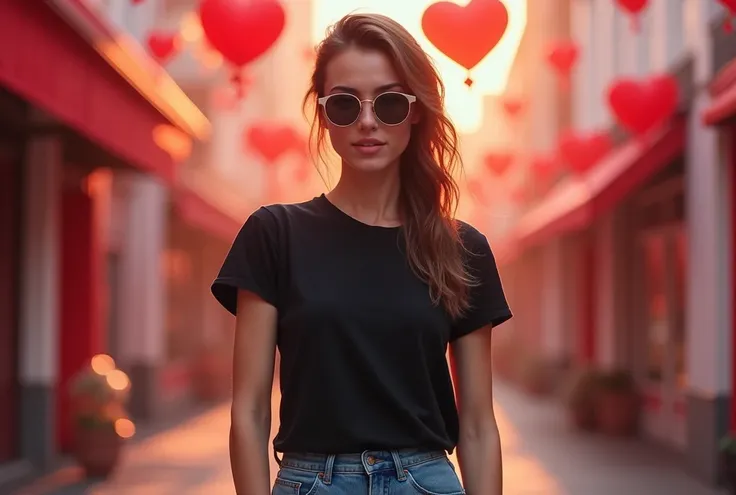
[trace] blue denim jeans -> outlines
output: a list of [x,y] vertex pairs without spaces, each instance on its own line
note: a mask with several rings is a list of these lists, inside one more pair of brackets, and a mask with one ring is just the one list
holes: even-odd
[[401,450],[399,451],[366,451],[361,454],[329,455],[317,454],[284,454],[271,495],[465,495],[465,493],[453,466],[444,451]]

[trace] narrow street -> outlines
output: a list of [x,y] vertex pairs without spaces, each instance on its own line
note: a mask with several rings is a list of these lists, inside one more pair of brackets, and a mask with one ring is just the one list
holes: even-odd
[[[608,439],[575,434],[568,429],[560,410],[554,403],[540,402],[523,395],[499,382],[496,386],[498,418],[503,444],[506,495],[718,495],[722,493],[705,487],[687,475],[669,455],[635,441]],[[112,479],[105,483],[91,485],[80,481],[79,471],[72,467],[60,471],[20,491],[17,495],[72,495],[76,494],[117,495],[232,494],[228,449],[229,409],[223,404],[172,429],[131,444],[126,451],[124,464]],[[273,407],[277,412],[279,396],[275,393]],[[278,467],[272,459],[271,472],[274,477]]]

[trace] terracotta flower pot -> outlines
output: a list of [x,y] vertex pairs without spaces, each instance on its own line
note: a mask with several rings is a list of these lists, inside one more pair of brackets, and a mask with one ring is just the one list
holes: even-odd
[[108,478],[119,462],[123,439],[115,431],[112,424],[93,427],[77,427],[75,433],[75,457],[89,478]]
[[633,393],[625,391],[601,391],[596,400],[596,406],[595,410],[597,426],[602,433],[614,436],[628,436],[634,434],[637,428],[639,412],[639,404],[637,395]]

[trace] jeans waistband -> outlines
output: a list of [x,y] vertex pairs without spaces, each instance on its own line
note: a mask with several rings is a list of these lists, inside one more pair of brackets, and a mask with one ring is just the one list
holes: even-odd
[[367,450],[361,453],[345,454],[285,453],[280,463],[280,467],[319,473],[324,483],[329,485],[333,473],[364,473],[369,474],[381,471],[394,470],[399,480],[404,480],[406,476],[405,468],[447,456],[445,451],[431,451],[416,449],[403,449],[401,450],[377,451]]

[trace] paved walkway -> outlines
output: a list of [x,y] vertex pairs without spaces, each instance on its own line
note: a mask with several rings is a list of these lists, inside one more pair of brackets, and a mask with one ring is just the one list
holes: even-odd
[[[503,441],[505,481],[505,495],[718,495],[722,493],[705,487],[685,474],[670,457],[634,441],[618,441],[586,435],[575,434],[568,429],[558,406],[550,402],[541,402],[521,394],[502,384],[497,384],[498,419]],[[16,493],[20,495],[68,495],[79,494],[110,495],[229,495],[234,493],[231,483],[228,450],[229,410],[222,405],[170,430],[128,445],[124,463],[111,481],[95,485],[80,481],[80,472],[75,468],[64,469]],[[274,410],[278,411],[278,396],[274,396]],[[272,460],[272,476],[277,471]]]

